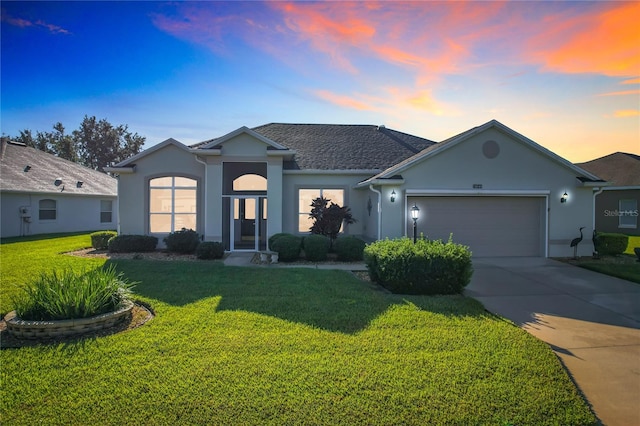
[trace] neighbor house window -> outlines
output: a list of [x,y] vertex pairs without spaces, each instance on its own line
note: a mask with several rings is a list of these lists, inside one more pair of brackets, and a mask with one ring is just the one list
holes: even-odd
[[152,179],[149,183],[149,220],[151,233],[168,233],[177,231],[183,228],[196,230],[197,181],[189,178],[174,176],[169,176]]
[[44,199],[39,201],[39,220],[56,220],[57,216],[57,204],[56,200],[50,199]]
[[637,228],[638,214],[638,209],[637,200],[633,199],[628,199],[624,200],[619,200],[619,213],[618,217],[619,221],[619,228]]
[[298,194],[298,232],[304,233],[309,231],[313,223],[309,215],[311,211],[311,204],[313,200],[321,196],[340,206],[344,206],[344,189],[299,189]]
[[111,223],[112,221],[112,217],[113,201],[111,200],[101,200],[100,203],[101,210],[100,211],[100,223]]

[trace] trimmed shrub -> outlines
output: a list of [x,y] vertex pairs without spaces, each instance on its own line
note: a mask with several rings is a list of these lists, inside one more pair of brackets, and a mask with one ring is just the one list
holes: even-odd
[[117,232],[113,231],[99,231],[90,234],[91,242],[93,248],[97,250],[103,250],[108,248],[108,243],[111,238],[117,236]]
[[135,283],[130,283],[124,279],[122,273],[117,273],[114,264],[106,268],[76,272],[69,268],[60,272],[54,271],[49,274],[43,273],[32,284],[23,288],[23,292],[17,295],[13,302],[15,307],[17,316],[24,320],[44,321],[85,318],[117,310],[130,297],[131,289]]
[[221,259],[224,255],[224,245],[220,242],[205,241],[200,243],[197,247],[196,252],[196,257],[199,259]]
[[440,240],[432,241],[421,239],[414,244],[412,239],[406,238],[378,241],[366,246],[364,252],[364,257],[371,279],[394,293],[407,294],[459,294],[470,281],[472,273],[471,253],[468,247],[454,243],[450,240],[446,243]]
[[626,249],[628,245],[628,236],[626,235],[615,233],[596,233],[596,239],[597,243],[595,245],[597,249],[598,254],[603,255],[609,255],[614,256],[622,254]]
[[301,247],[302,243],[302,238],[297,236],[291,235],[284,235],[274,240],[272,245],[271,250],[278,252],[279,260],[285,262],[291,262],[297,260],[300,256]]
[[136,252],[147,252],[155,250],[158,242],[158,238],[152,236],[140,235],[119,235],[109,240],[108,247],[109,252],[117,253]]
[[163,240],[167,247],[167,251],[186,254],[194,253],[200,242],[200,237],[198,233],[191,229],[182,228],[182,230],[171,233],[166,237]]
[[294,236],[293,234],[287,233],[277,233],[268,238],[268,246],[270,250],[274,250],[275,252],[274,245],[275,241],[280,238],[284,236]]
[[330,238],[323,235],[317,235],[313,234],[305,237],[303,243],[305,258],[307,260],[316,262],[317,261],[326,261],[331,242]]
[[343,236],[338,238],[334,241],[333,248],[337,255],[337,259],[341,261],[358,261],[363,259],[363,254],[366,244],[364,241],[354,236]]

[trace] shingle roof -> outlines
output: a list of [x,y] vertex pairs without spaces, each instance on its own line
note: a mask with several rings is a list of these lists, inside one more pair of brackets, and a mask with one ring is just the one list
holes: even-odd
[[[389,129],[383,126],[369,125],[300,124],[271,123],[250,129],[261,135],[296,152],[293,160],[284,162],[283,169],[294,170],[383,170],[409,157],[434,144],[433,141]],[[191,146],[193,147],[204,146],[205,142]],[[206,143],[215,142],[214,138]]]
[[[7,142],[3,139],[0,154],[0,190],[14,192],[45,193],[60,193],[80,195],[117,196],[117,180],[108,175],[88,168],[45,152],[14,142]],[[59,177],[62,183],[57,187],[54,183]],[[83,184],[78,187],[79,180]]]
[[612,186],[640,186],[640,156],[633,154],[620,152],[616,152],[603,157],[582,163],[577,163],[576,165],[605,180],[611,183]]

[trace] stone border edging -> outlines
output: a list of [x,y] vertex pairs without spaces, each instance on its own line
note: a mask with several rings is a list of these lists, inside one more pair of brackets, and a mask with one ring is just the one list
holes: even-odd
[[134,304],[132,301],[127,301],[125,306],[115,311],[91,317],[78,319],[38,321],[28,320],[24,320],[17,317],[15,310],[5,316],[5,320],[8,332],[13,336],[20,339],[43,339],[70,336],[92,332],[112,327],[131,315]]

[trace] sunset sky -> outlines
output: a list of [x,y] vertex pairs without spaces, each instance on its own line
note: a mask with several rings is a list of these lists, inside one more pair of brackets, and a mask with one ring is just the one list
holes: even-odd
[[571,161],[585,161],[617,151],[640,153],[640,2],[431,2],[1,2],[1,132],[16,137],[22,129],[49,131],[58,120],[70,131],[77,129],[85,114],[107,119],[147,138],[145,149],[170,137],[188,144],[224,135],[244,125],[252,127],[271,122],[306,123],[383,124],[396,130],[439,141],[494,118]]

